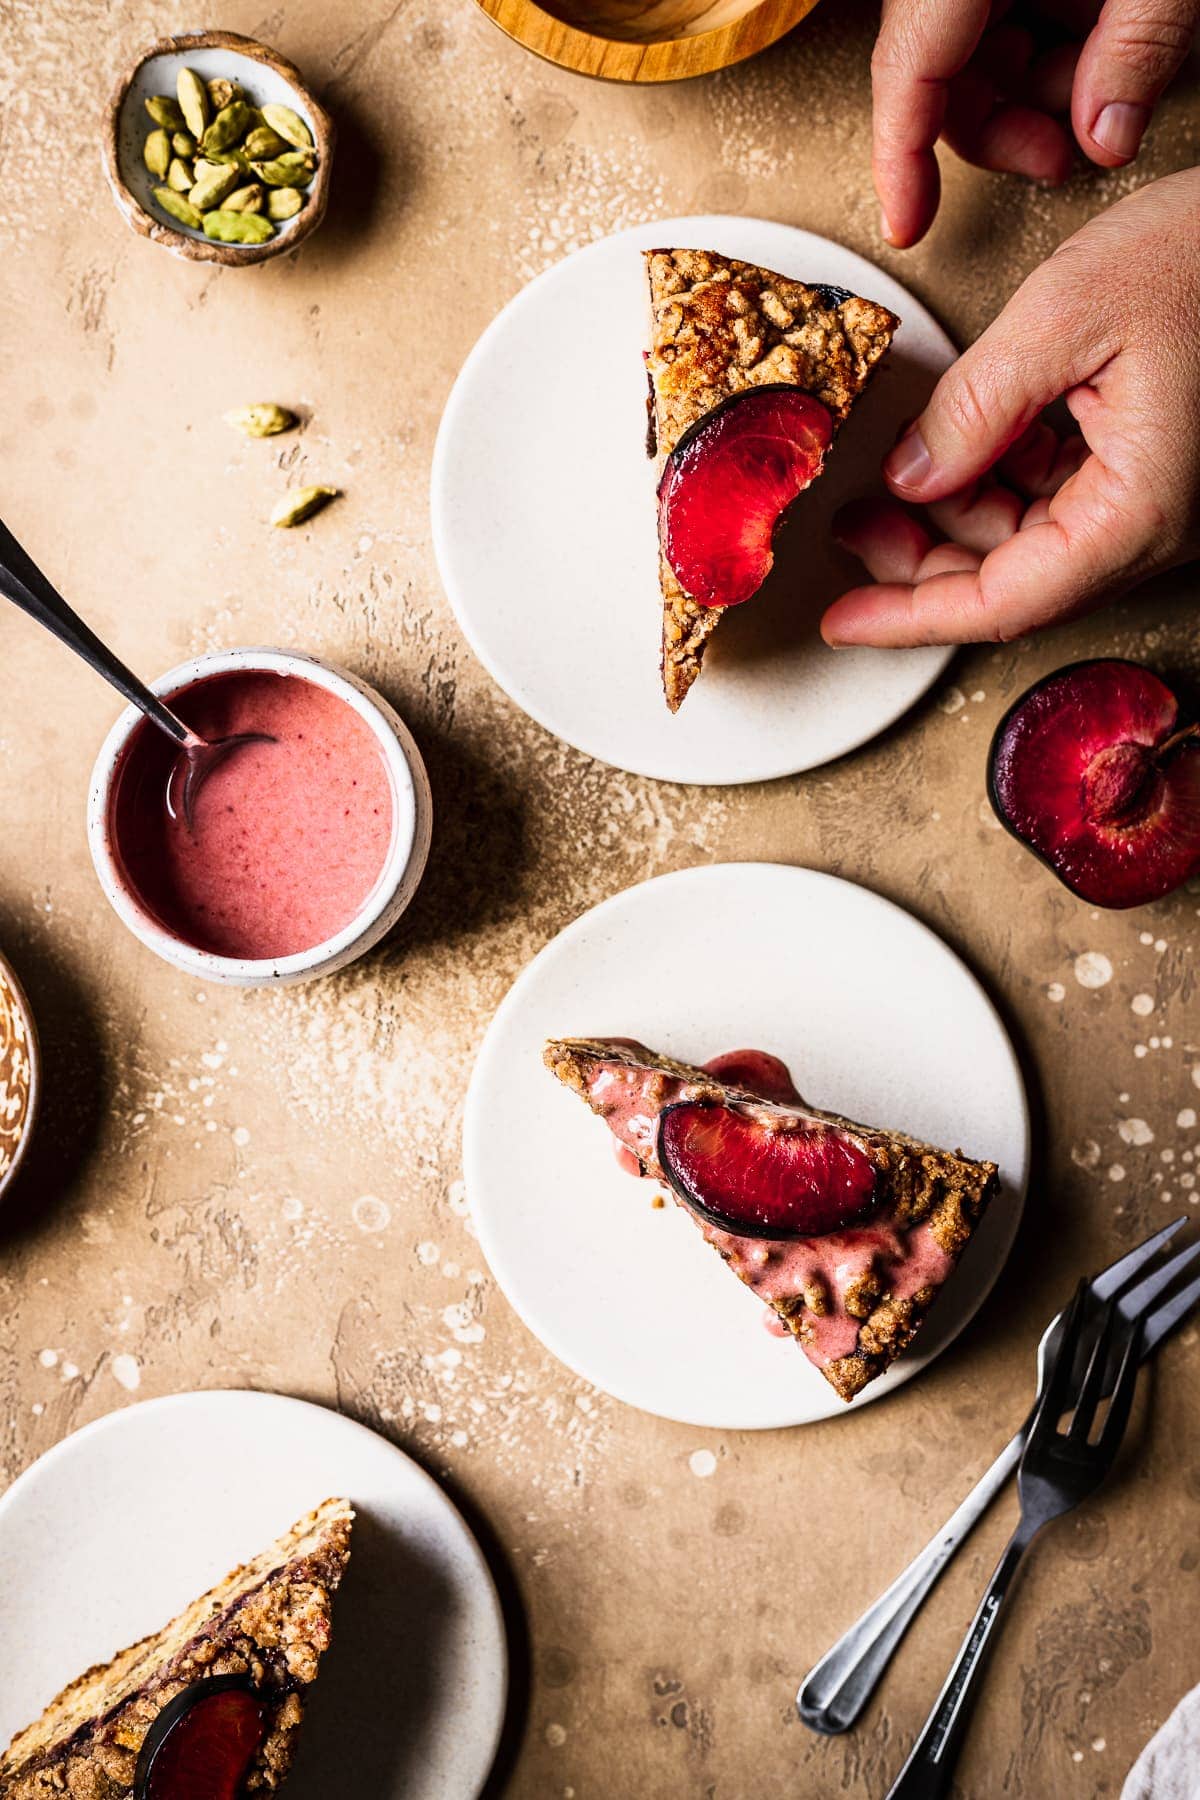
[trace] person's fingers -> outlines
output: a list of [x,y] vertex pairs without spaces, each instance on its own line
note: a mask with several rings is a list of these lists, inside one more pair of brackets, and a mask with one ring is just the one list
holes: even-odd
[[1088,447],[1081,435],[1073,434],[1064,439],[1050,426],[1039,420],[1034,422],[1000,459],[995,470],[1001,478],[1029,497],[1050,497],[1081,466],[1088,453]]
[[931,535],[914,515],[894,500],[887,498],[853,501],[839,511],[834,521],[834,534],[838,542],[862,562],[874,580],[912,582],[917,578],[923,560],[934,542]]
[[982,553],[959,543],[948,540],[934,546],[924,559],[919,574],[920,583],[948,574],[977,571],[982,559]]
[[931,505],[927,510],[931,522],[957,544],[984,555],[999,545],[1018,528],[1025,504],[1012,490],[994,482],[984,482]]
[[884,477],[900,499],[925,503],[955,493],[983,474],[1015,441],[1053,399],[1088,379],[1109,360],[1119,345],[1122,326],[1120,310],[1095,308],[1093,285],[1109,246],[1076,238],[1033,272],[981,337],[943,374],[924,412],[906,431],[884,462]]
[[971,108],[953,108],[944,132],[946,143],[965,161],[990,171],[1013,173],[1054,186],[1061,185],[1070,175],[1074,154],[1071,137],[1057,121],[1044,112],[1022,104],[1003,102],[984,113]]
[[1011,640],[1052,621],[1066,620],[1122,590],[1153,565],[1155,526],[1151,509],[1139,508],[1119,479],[1093,455],[1047,505],[1045,515],[1035,518],[985,557],[976,570],[933,574],[912,584],[892,583],[846,593],[827,612],[820,627],[827,642],[838,645],[912,646],[921,644]]
[[829,646],[913,647],[935,643],[982,641],[988,634],[980,592],[978,570],[962,570],[940,575],[915,584],[890,583],[849,590],[826,611],[820,623],[821,636]]
[[909,247],[925,234],[936,212],[940,195],[940,177],[934,147],[942,129],[950,80],[964,68],[977,45],[989,17],[988,0],[886,0],[872,60],[873,108],[873,177],[881,207],[883,236],[897,248]]
[[1080,55],[1072,93],[1072,124],[1080,146],[1091,160],[1107,168],[1129,163],[1137,153],[1155,103],[1184,60],[1200,22],[1199,0],[1108,0]]
[[1020,528],[1023,530],[1031,526],[1043,523],[1050,517],[1050,498],[1042,498],[1032,502],[1023,516]]

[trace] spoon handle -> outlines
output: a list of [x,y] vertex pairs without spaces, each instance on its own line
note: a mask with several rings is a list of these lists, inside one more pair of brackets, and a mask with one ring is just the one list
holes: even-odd
[[192,733],[101,641],[71,609],[0,520],[0,592],[46,628],[100,674],[128,701],[133,703],[180,744],[189,744]]

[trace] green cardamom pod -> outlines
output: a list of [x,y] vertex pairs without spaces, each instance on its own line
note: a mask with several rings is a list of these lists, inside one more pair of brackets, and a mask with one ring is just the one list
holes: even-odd
[[192,165],[183,158],[172,158],[167,173],[167,184],[176,192],[189,194],[196,183]]
[[314,140],[310,128],[302,117],[293,109],[284,105],[269,103],[260,108],[266,124],[288,143],[302,149],[312,148]]
[[266,209],[270,218],[278,222],[282,222],[290,219],[300,212],[304,204],[304,195],[294,187],[271,188],[266,194]]
[[243,99],[235,99],[222,109],[205,131],[201,140],[201,146],[206,156],[232,148],[252,126],[254,121],[254,110]]
[[222,164],[197,179],[188,196],[190,203],[200,212],[206,212],[218,206],[239,182],[240,172],[236,166],[231,164]]
[[251,167],[248,159],[240,148],[207,152],[204,159],[212,166],[233,165],[241,173],[248,176],[251,172]]
[[223,210],[228,211],[258,213],[264,210],[264,188],[259,184],[253,183],[235,189],[222,202]]
[[206,236],[215,240],[228,243],[255,244],[263,243],[275,235],[274,227],[266,217],[258,213],[218,210],[204,213],[202,227]]
[[175,192],[168,186],[154,188],[154,197],[162,209],[180,223],[195,230],[202,230],[204,223],[203,217],[183,194]]
[[273,403],[257,403],[227,412],[224,416],[227,423],[247,436],[254,438],[265,438],[293,429],[298,423],[296,416],[288,410]]
[[197,139],[201,138],[209,122],[210,104],[206,83],[192,70],[184,66],[178,72],[176,85],[179,105],[189,133]]
[[176,156],[190,160],[195,156],[197,148],[197,142],[188,131],[181,131],[173,134],[171,142],[172,148]]
[[152,175],[161,180],[166,176],[171,158],[171,142],[168,132],[161,127],[150,132],[145,141],[143,148],[143,157],[146,168]]
[[155,125],[170,131],[185,129],[185,121],[176,100],[168,96],[150,96],[145,101],[145,109]]
[[260,126],[251,131],[245,139],[242,148],[249,160],[269,160],[287,151],[288,143],[268,126]]
[[210,104],[214,115],[228,106],[232,101],[243,97],[243,91],[239,84],[226,78],[213,78],[206,83]]
[[294,490],[287,494],[277,503],[270,516],[270,522],[274,527],[291,528],[307,521],[340,494],[340,490],[333,487],[313,485]]
[[266,161],[252,161],[251,166],[257,176],[272,187],[307,187],[313,179],[314,167],[311,152],[293,151],[275,159]]

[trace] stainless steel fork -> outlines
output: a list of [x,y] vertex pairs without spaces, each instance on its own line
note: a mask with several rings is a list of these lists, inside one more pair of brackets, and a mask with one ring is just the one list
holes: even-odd
[[[1115,1461],[1126,1428],[1136,1384],[1142,1328],[1141,1317],[1125,1318],[1115,1298],[1101,1312],[1098,1329],[1086,1278],[1080,1283],[1065,1322],[1019,1465],[1020,1515],[933,1710],[886,1800],[943,1800],[949,1791],[955,1763],[968,1727],[971,1702],[979,1685],[1001,1610],[1026,1551],[1044,1526],[1079,1505],[1101,1485]],[[1100,1416],[1111,1369],[1111,1387],[1104,1416]]]
[[[842,1733],[855,1723],[874,1691],[906,1631],[947,1564],[1018,1465],[1046,1379],[1046,1371],[1060,1341],[1065,1315],[1060,1312],[1049,1324],[1038,1346],[1038,1392],[1028,1418],[944,1526],[875,1603],[867,1609],[810,1671],[796,1696],[801,1721],[822,1734]],[[1145,1312],[1141,1356],[1148,1357],[1200,1299],[1200,1274],[1173,1295],[1167,1291],[1200,1256],[1200,1242],[1153,1266],[1159,1254],[1186,1221],[1186,1214],[1174,1220],[1092,1279],[1089,1290],[1091,1304],[1100,1305],[1119,1295],[1122,1314],[1129,1319]]]

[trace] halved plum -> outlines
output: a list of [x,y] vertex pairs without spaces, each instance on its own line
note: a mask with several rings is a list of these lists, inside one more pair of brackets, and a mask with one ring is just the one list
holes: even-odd
[[139,1758],[134,1789],[136,1800],[238,1800],[255,1755],[265,1738],[266,1708],[246,1677],[232,1676],[203,1680],[182,1691],[162,1710],[147,1735]]
[[745,602],[760,588],[773,563],[772,539],[777,523],[794,500],[819,474],[834,431],[829,411],[809,394],[792,387],[766,385],[747,389],[721,403],[682,435],[664,466],[659,485],[659,536],[663,555],[687,594],[701,605],[722,607]]
[[781,1107],[685,1101],[666,1107],[660,1117],[657,1143],[658,1161],[678,1198],[705,1220],[733,1234],[777,1239],[814,1237],[842,1230],[860,1219],[873,1205],[877,1174],[869,1157],[848,1133]]
[[989,794],[999,820],[1054,871],[1067,887],[1091,904],[1120,910],[1163,897],[1200,870],[1200,730],[1194,725],[1180,728],[1178,696],[1156,674],[1141,665],[1117,658],[1073,664],[1043,679],[1019,699],[999,723],[989,754]]

